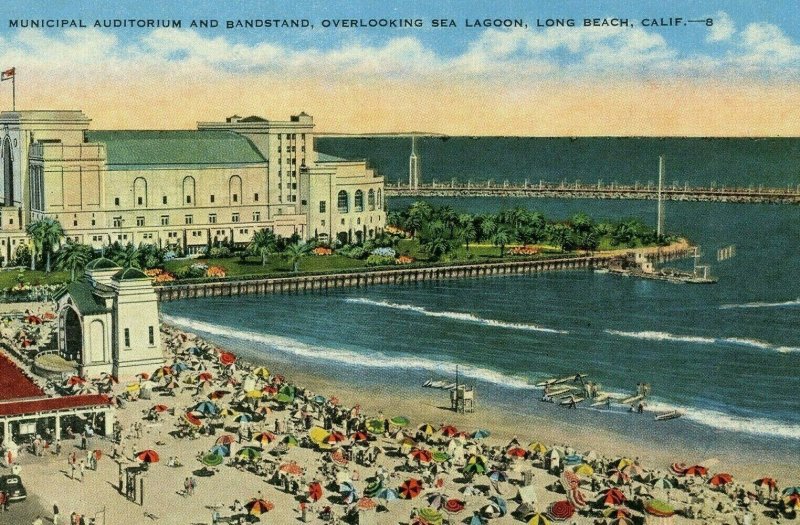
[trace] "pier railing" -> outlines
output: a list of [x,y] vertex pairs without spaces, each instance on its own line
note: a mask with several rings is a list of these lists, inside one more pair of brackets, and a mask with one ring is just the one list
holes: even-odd
[[[386,195],[397,197],[518,197],[620,199],[658,199],[658,186],[652,182],[628,184],[598,181],[594,183],[586,183],[579,181],[539,182],[524,181],[523,183],[499,182],[492,180],[463,182],[455,179],[444,182],[434,181],[413,186],[400,182],[386,186]],[[783,187],[766,187],[762,185],[753,185],[745,187],[720,185],[713,183],[706,186],[693,186],[688,183],[673,183],[662,186],[662,195],[665,200],[682,201],[734,202],[753,203],[800,203],[800,184]]]
[[[257,278],[166,285],[155,288],[161,301],[208,297],[242,295],[323,292],[337,288],[380,285],[405,284],[463,278],[476,278],[518,274],[532,274],[551,271],[591,269],[608,267],[608,261],[620,254],[614,253],[600,253],[547,259],[451,264],[443,266],[430,265],[411,268],[383,268],[346,272],[279,277]],[[656,261],[663,261],[687,257],[692,253],[687,244],[682,244],[649,250],[647,256]]]

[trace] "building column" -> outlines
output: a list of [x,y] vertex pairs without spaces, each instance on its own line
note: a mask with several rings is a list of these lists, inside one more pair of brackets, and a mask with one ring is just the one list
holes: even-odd
[[56,413],[55,420],[55,439],[61,439],[61,426],[60,415]]
[[106,437],[114,435],[113,434],[114,414],[114,410],[105,410],[104,427],[104,434]]

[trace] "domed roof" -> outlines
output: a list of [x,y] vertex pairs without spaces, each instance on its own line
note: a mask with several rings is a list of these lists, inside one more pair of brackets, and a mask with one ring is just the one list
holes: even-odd
[[100,257],[91,261],[86,265],[85,270],[105,270],[121,268],[115,262],[109,259],[104,257]]
[[136,268],[129,267],[121,270],[114,274],[113,279],[119,281],[125,280],[140,279],[150,279],[145,273],[140,270]]

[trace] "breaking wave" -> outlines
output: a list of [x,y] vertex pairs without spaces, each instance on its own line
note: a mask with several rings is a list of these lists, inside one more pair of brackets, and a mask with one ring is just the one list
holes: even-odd
[[752,308],[776,308],[785,307],[800,306],[800,298],[782,302],[754,302],[735,304],[724,304],[719,307],[721,309]]
[[642,331],[634,332],[615,330],[603,330],[609,334],[623,337],[656,341],[669,341],[711,345],[724,345],[743,346],[782,353],[791,353],[800,352],[800,347],[783,346],[756,339],[732,337],[720,338],[686,335],[677,335],[666,332],[654,331]]

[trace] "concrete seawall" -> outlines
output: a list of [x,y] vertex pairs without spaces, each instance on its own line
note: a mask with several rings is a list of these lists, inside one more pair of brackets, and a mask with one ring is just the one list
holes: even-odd
[[[407,268],[392,268],[383,270],[284,277],[199,283],[191,283],[162,286],[156,288],[160,301],[166,301],[221,296],[323,292],[334,288],[405,284],[450,279],[474,278],[520,274],[531,274],[553,271],[605,268],[617,252],[574,257],[539,260],[513,261]],[[691,249],[685,242],[658,250],[648,249],[648,257],[657,262],[685,258],[691,255]]]

